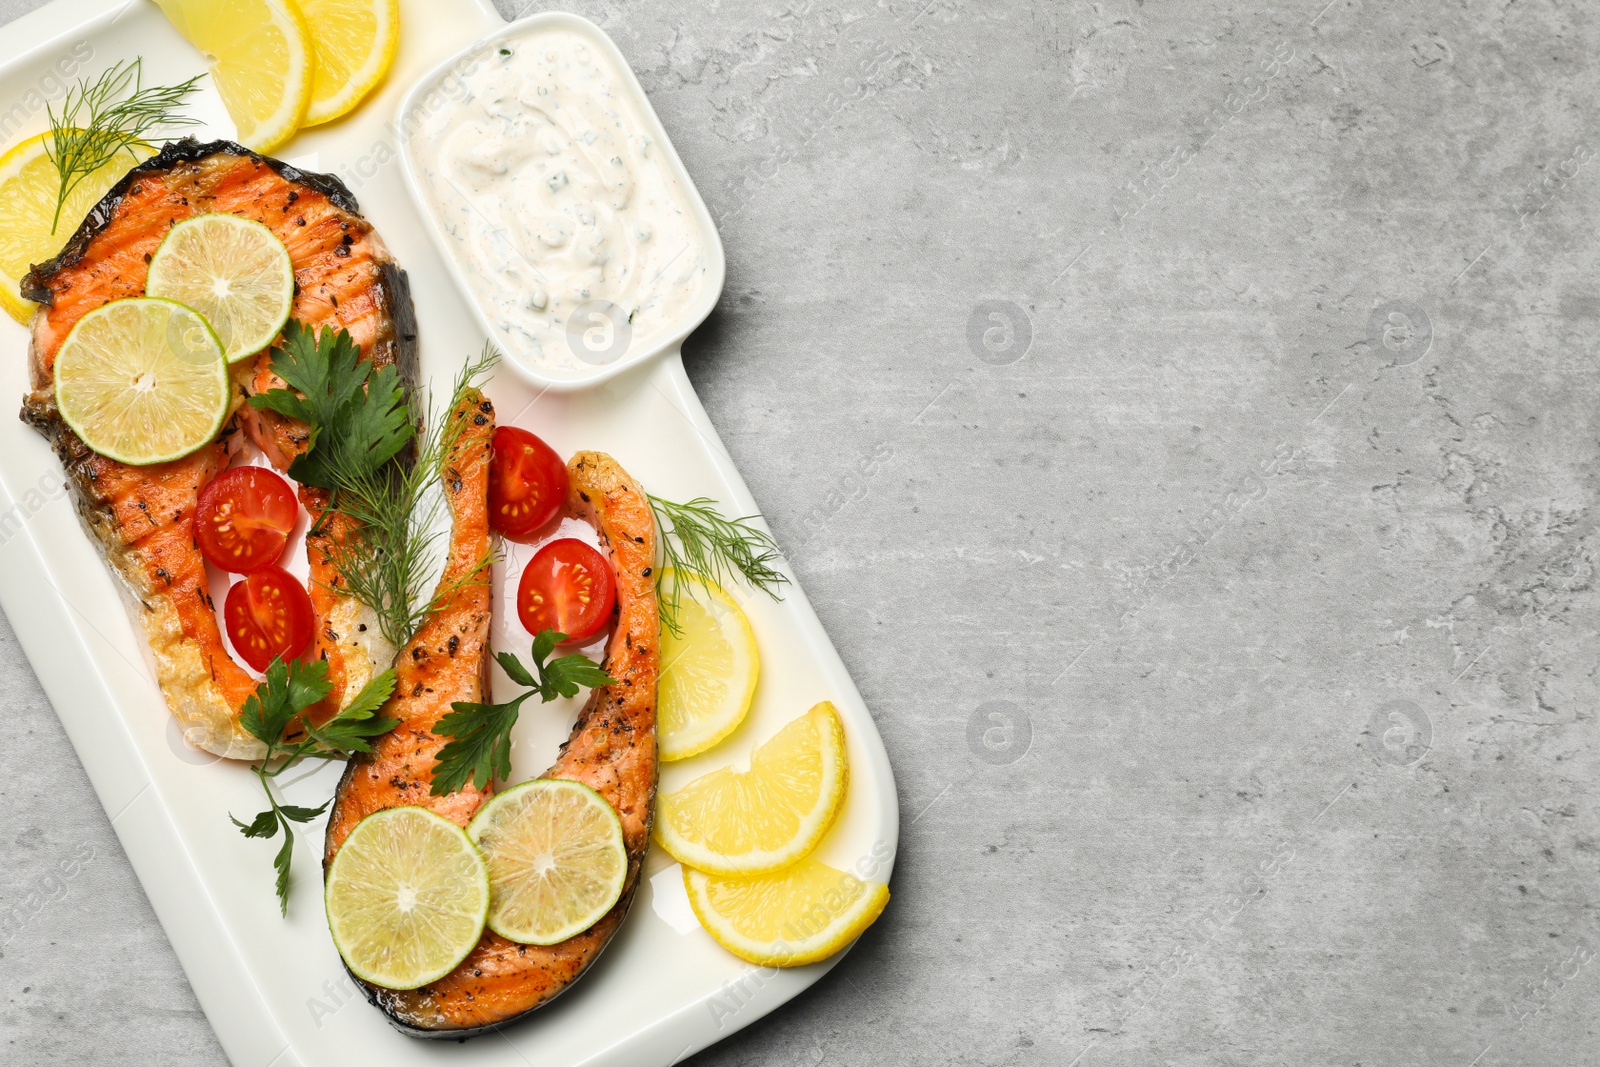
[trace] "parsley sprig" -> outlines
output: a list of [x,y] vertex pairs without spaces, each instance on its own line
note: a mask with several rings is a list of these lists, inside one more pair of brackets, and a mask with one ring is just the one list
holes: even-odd
[[726,585],[735,574],[775,599],[782,599],[777,590],[790,579],[777,568],[781,552],[770,534],[750,524],[756,515],[730,519],[717,510],[716,501],[701,496],[681,505],[649,494],[649,500],[659,532],[664,564],[657,578],[658,601],[662,625],[675,635],[683,633],[677,617],[684,588],[694,588],[691,582],[680,583],[678,576],[687,571]]
[[294,836],[293,825],[310,822],[325,811],[329,802],[315,808],[283,804],[274,794],[270,781],[306,758],[346,760],[355,753],[371,751],[371,740],[393,729],[397,721],[375,716],[396,685],[393,670],[382,671],[368,682],[345,709],[319,726],[303,719],[291,737],[284,736],[301,713],[326,697],[331,689],[326,661],[288,662],[275,657],[255,693],[247,698],[240,715],[241,725],[267,746],[266,755],[253,767],[270,806],[247,823],[229,815],[245,837],[271,839],[282,829],[285,839],[274,860],[276,891],[282,913],[286,915]]
[[[344,330],[324,330],[317,333],[292,320],[272,358],[272,369],[288,385],[250,397],[250,404],[304,422],[311,430],[307,448],[288,468],[292,478],[331,492],[321,524],[347,518],[346,532],[327,549],[342,590],[375,612],[382,636],[396,648],[403,646],[441,599],[428,593],[437,565],[441,532],[436,520],[443,500],[436,485],[441,465],[461,432],[461,421],[449,418],[467,388],[496,360],[491,349],[462,369],[443,417],[431,419],[394,367],[374,368]],[[431,427],[419,440],[417,426]]]
[[507,779],[510,774],[510,732],[518,720],[523,702],[536,693],[543,702],[576,695],[581,687],[605,686],[616,682],[601,667],[580,654],[572,654],[547,662],[550,655],[566,635],[547,628],[535,637],[530,651],[535,670],[530,672],[511,652],[501,652],[495,656],[508,676],[516,683],[530,688],[512,700],[502,704],[453,702],[452,712],[442,717],[432,732],[454,738],[441,749],[434,769],[431,793],[436,796],[456,792],[472,781],[481,789],[489,786],[494,779]]
[[251,404],[307,423],[311,433],[307,450],[292,461],[287,471],[296,481],[336,492],[345,488],[350,473],[376,473],[417,437],[409,418],[405,385],[394,365],[379,368],[360,358],[360,350],[347,331],[327,328],[317,333],[292,319],[285,326],[282,344],[272,351],[272,370],[291,387],[277,388],[251,397]]

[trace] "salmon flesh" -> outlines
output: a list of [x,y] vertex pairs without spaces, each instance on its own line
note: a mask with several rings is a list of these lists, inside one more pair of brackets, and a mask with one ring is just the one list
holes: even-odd
[[[53,365],[61,343],[82,316],[112,300],[144,295],[149,261],[173,223],[197,214],[220,211],[261,222],[283,241],[294,269],[296,289],[291,315],[313,329],[344,328],[374,364],[397,366],[409,389],[417,371],[416,329],[406,274],[399,269],[343,184],[336,177],[307,173],[229,142],[183,139],[135,167],[94,207],[57,257],[34,267],[21,284],[23,295],[43,305],[33,314],[29,360],[32,391],[25,397],[21,416],[49,440],[63,464],[83,525],[131,596],[131,608],[148,643],[158,685],[189,741],[218,755],[249,760],[264,755],[264,746],[239,725],[237,713],[257,682],[227,654],[192,525],[197,495],[237,450],[243,432],[282,470],[308,445],[305,425],[242,404],[247,395],[283,384],[271,372],[268,352],[234,365],[235,409],[219,440],[178,461],[152,466],[129,466],[95,455],[67,426],[54,405]],[[328,553],[348,528],[315,522],[327,502],[325,491],[302,486],[301,501],[314,517],[307,545],[312,580],[309,591],[318,619],[313,653],[328,662],[333,691],[315,716],[327,717],[390,661],[394,650],[380,637],[375,615],[340,590]]]
[[[488,931],[466,960],[447,976],[418,990],[396,991],[361,983],[369,1000],[402,1032],[419,1037],[461,1039],[510,1023],[550,1002],[588,969],[618,930],[633,900],[649,838],[657,778],[656,695],[659,668],[657,603],[651,571],[656,531],[646,494],[609,455],[586,451],[571,459],[568,514],[592,522],[610,554],[617,576],[617,615],[604,666],[616,683],[592,691],[557,761],[541,777],[579,781],[598,791],[619,814],[629,861],[622,894],[615,906],[591,928],[558,945],[516,945]],[[482,701],[489,658],[489,592],[487,580],[462,582],[462,575],[489,547],[487,476],[492,422],[476,422],[493,410],[476,398],[453,413],[472,422],[447,464],[445,482],[453,524],[449,561],[440,589],[448,598],[398,657],[398,689],[382,713],[400,724],[350,763],[335,795],[326,837],[325,868],[361,817],[396,806],[423,806],[465,827],[489,795],[472,787],[441,797],[430,796],[433,765],[446,740],[430,732],[456,701]]]

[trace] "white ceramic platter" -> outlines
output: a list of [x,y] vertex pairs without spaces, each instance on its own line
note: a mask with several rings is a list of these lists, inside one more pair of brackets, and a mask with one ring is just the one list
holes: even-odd
[[[117,587],[79,523],[63,490],[58,464],[43,439],[16,419],[0,419],[0,603],[62,721],[220,1041],[237,1067],[520,1063],[668,1065],[756,1020],[822,977],[835,961],[779,972],[754,969],[721,949],[693,922],[675,863],[653,849],[631,915],[608,952],[572,991],[522,1024],[470,1042],[421,1042],[399,1035],[353,991],[329,940],[320,907],[320,823],[307,827],[296,850],[291,916],[280,919],[270,886],[272,844],[242,839],[226,816],[258,810],[257,785],[244,768],[186,747],[165,708]],[[444,384],[485,339],[482,326],[438,255],[404,185],[393,124],[401,98],[423,72],[504,24],[487,0],[402,0],[401,54],[384,87],[351,118],[301,134],[278,154],[292,163],[343,177],[410,277],[420,327],[424,381]],[[501,421],[534,430],[564,454],[587,448],[610,452],[651,491],[676,500],[708,495],[737,515],[758,510],[691,388],[675,346],[587,392],[541,392],[504,370],[486,385]],[[825,863],[887,880],[898,833],[896,796],[888,760],[869,714],[800,589],[791,584],[782,603],[743,592],[763,659],[756,704],[745,726],[712,753],[663,768],[663,789],[735,760],[819,699],[833,699],[845,720],[852,771],[846,808],[818,855]],[[168,82],[202,72],[205,64],[146,0],[59,0],[6,26],[0,38],[0,147],[46,128],[45,102],[58,100],[64,78],[91,77],[117,60],[144,56],[146,73]],[[525,714],[514,755],[516,777],[534,775],[550,763],[576,712],[576,701]],[[0,394],[20,406],[26,382],[26,331],[0,316]],[[337,768],[322,768],[285,785],[292,803],[320,803],[331,791]],[[210,121],[196,135],[232,137],[232,126],[210,89],[195,112]],[[500,618],[496,644],[525,652],[526,636]]]

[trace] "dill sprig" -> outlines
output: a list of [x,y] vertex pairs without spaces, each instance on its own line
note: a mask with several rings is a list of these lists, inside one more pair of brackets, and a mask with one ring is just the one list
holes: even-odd
[[427,584],[439,552],[440,531],[433,529],[439,503],[425,491],[435,469],[431,446],[417,464],[402,469],[397,463],[380,472],[356,472],[334,496],[324,514],[324,522],[343,516],[354,522],[345,535],[332,543],[328,555],[342,590],[376,613],[380,633],[396,649],[406,644],[425,614]]
[[364,359],[347,331],[327,328],[317,333],[292,319],[285,327],[282,344],[273,351],[272,370],[288,385],[250,397],[250,404],[303,422],[310,428],[309,447],[291,463],[287,473],[298,481],[330,492],[316,529],[335,528],[327,551],[341,591],[375,612],[381,635],[396,648],[405,644],[440,601],[489,566],[487,557],[472,572],[430,598],[426,588],[438,565],[443,495],[437,484],[443,465],[459,438],[461,423],[448,417],[474,382],[496,361],[497,353],[488,346],[458,374],[448,405],[437,419],[392,367],[377,368]]
[[203,75],[172,86],[142,87],[142,59],[127,63],[120,61],[91,81],[81,80],[65,94],[60,115],[47,106],[52,131],[43,151],[58,171],[59,185],[51,232],[55,234],[65,202],[77,185],[125,152],[146,144],[146,135],[157,128],[193,125],[199,120],[178,113],[178,109]]
[[[691,572],[725,585],[736,575],[775,599],[782,599],[777,590],[790,579],[775,567],[780,557],[779,548],[769,533],[750,524],[756,515],[730,519],[717,510],[715,501],[701,496],[682,504],[647,494],[660,534],[660,542],[665,565],[658,576],[658,600],[662,624],[675,635],[683,633],[677,617],[684,586],[677,577],[681,572]],[[665,580],[669,569],[673,578]]]
[[412,393],[405,399],[410,425],[426,427],[414,462],[391,461],[375,469],[346,456],[334,459],[331,470],[338,486],[324,516],[349,519],[354,529],[336,543],[329,556],[344,591],[376,612],[383,637],[397,648],[403,646],[431,614],[463,584],[487,570],[493,557],[485,557],[470,573],[429,595],[428,587],[438,569],[443,535],[440,521],[445,499],[439,484],[441,468],[457,444],[463,425],[450,417],[465,393],[495,362],[498,354],[489,346],[459,372],[446,407],[436,414]]

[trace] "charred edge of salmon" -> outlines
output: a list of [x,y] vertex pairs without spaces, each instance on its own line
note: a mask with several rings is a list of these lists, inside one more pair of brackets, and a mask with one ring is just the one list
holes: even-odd
[[582,967],[552,995],[517,1015],[471,1028],[449,1029],[434,1029],[418,1027],[406,1021],[405,1014],[415,991],[396,991],[370,985],[355,976],[346,965],[346,970],[357,987],[362,989],[369,1003],[380,1011],[394,1029],[405,1036],[425,1040],[461,1042],[496,1032],[526,1020],[532,1015],[548,1007],[578,985],[579,981],[614,942],[624,920],[629,913],[641,879],[640,873],[634,871],[612,910],[585,931],[573,936],[581,937],[599,930],[599,945],[586,958]]
[[[408,396],[415,392],[420,373],[419,331],[407,273],[391,259],[383,259],[379,265],[383,286],[387,291],[390,319],[393,324],[396,366]],[[410,447],[414,454],[415,442]]]
[[[20,284],[21,296],[37,303],[53,305],[53,297],[47,280],[63,269],[76,265],[86,254],[89,243],[114,219],[117,208],[130,188],[144,177],[221,154],[248,158],[271,168],[286,180],[304,185],[326,196],[333,205],[352,214],[359,214],[359,206],[354,196],[337,176],[303,171],[279,160],[256,153],[235,142],[224,140],[201,142],[191,137],[168,143],[155,155],[130,169],[89,212],[61,252],[51,260],[33,265]],[[409,309],[409,289],[400,303],[406,307],[414,340],[416,323]]]
[[[122,578],[130,591],[147,613],[152,609],[146,598],[147,591],[140,589],[130,575],[138,570],[126,558],[133,550],[116,522],[111,502],[97,486],[94,465],[100,459],[66,424],[57,411],[52,394],[31,392],[25,395],[20,414],[21,421],[34,427],[49,443],[61,463],[67,485],[84,531],[102,551],[116,576]],[[233,432],[232,428],[224,428],[223,437]]]

